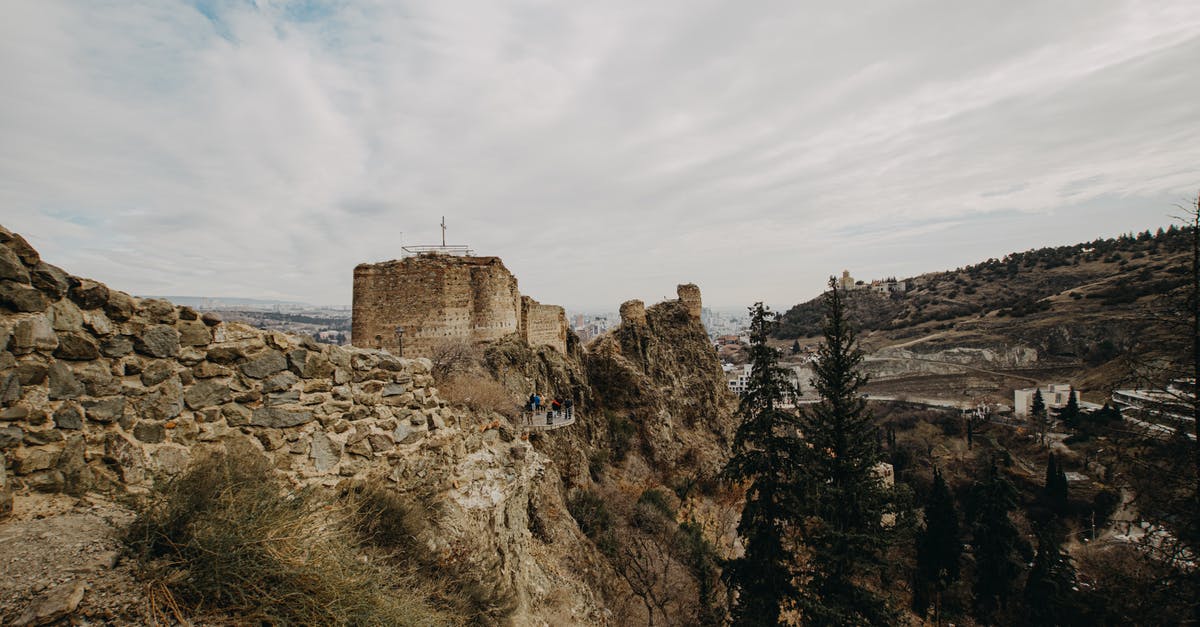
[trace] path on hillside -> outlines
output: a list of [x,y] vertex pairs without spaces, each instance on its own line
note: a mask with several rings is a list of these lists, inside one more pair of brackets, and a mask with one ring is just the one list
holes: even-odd
[[967,370],[1004,378],[1013,378],[1030,382],[1037,386],[1039,380],[1029,377],[1016,374],[984,369],[955,362],[917,357],[881,357],[867,356],[867,361],[918,361],[937,364],[953,366]]

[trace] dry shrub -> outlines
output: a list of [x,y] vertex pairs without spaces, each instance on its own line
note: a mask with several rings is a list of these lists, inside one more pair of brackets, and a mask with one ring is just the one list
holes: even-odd
[[456,624],[491,625],[502,623],[516,609],[517,601],[512,591],[501,586],[499,579],[490,573],[471,572],[459,563],[443,561],[430,551],[426,539],[434,531],[430,521],[436,514],[434,507],[413,500],[380,483],[364,481],[347,490],[343,498],[362,514],[356,520],[357,527],[364,540],[388,556],[389,565],[401,570],[407,569],[415,576],[427,580],[435,602],[439,608],[454,616]]
[[458,375],[438,385],[439,396],[452,404],[465,406],[477,414],[498,413],[510,419],[516,418],[520,410],[520,404],[502,384],[489,377],[481,375]]
[[355,528],[361,513],[349,504],[330,502],[313,489],[287,493],[264,457],[218,455],[195,463],[185,474],[156,492],[128,531],[127,542],[157,603],[178,612],[227,617],[235,624],[434,625],[456,623],[425,602],[421,584],[410,577],[370,564]]
[[432,365],[431,373],[437,382],[441,383],[454,377],[467,374],[477,370],[482,360],[483,353],[480,348],[469,340],[458,338],[440,340],[431,347],[429,357]]

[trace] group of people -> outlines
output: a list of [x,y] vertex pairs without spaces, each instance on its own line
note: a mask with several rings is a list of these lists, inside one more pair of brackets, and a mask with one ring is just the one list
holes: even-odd
[[[570,397],[564,400],[556,396],[550,401],[548,410],[546,416],[546,425],[552,425],[555,416],[565,416],[569,421],[572,417],[573,409],[573,401]],[[524,409],[529,412],[536,413],[542,411],[544,400],[540,394],[536,391],[531,394]]]

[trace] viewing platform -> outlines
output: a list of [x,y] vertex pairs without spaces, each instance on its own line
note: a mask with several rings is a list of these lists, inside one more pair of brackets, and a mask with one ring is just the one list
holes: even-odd
[[558,429],[575,423],[575,416],[573,408],[556,411],[549,410],[529,411],[522,411],[519,420],[519,426],[529,431],[546,431]]

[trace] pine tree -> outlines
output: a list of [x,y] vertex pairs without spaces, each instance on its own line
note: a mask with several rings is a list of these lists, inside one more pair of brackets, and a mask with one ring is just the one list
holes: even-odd
[[822,401],[802,413],[800,422],[805,444],[796,471],[796,494],[802,523],[796,529],[806,551],[801,564],[801,578],[808,581],[797,602],[806,624],[838,625],[849,624],[891,624],[896,616],[883,597],[862,586],[865,579],[878,571],[882,551],[889,543],[893,532],[883,525],[884,513],[895,512],[893,493],[885,488],[876,466],[883,460],[871,416],[859,391],[866,379],[859,370],[863,357],[847,319],[843,297],[832,278],[825,299],[826,318],[823,341],[814,368],[814,383]]
[[798,339],[796,341],[795,339],[791,348],[791,352],[793,355],[801,352],[801,348]]
[[940,471],[935,468],[933,485],[924,509],[925,529],[918,534],[916,545],[917,564],[915,578],[913,610],[922,616],[927,612],[931,600],[933,602],[935,617],[940,617],[940,594],[958,580],[960,572],[959,565],[962,549],[958,516],[953,497]]
[[1065,406],[1055,411],[1056,418],[1062,421],[1069,427],[1073,429],[1077,429],[1081,426],[1080,423],[1082,415],[1077,399],[1077,395],[1073,387],[1069,394],[1068,400]]
[[1043,493],[1045,502],[1054,512],[1061,514],[1065,511],[1068,499],[1068,485],[1064,470],[1052,452],[1048,457]]
[[766,344],[776,318],[761,302],[751,307],[750,344],[751,373],[738,410],[741,421],[733,442],[733,455],[724,469],[725,478],[735,481],[750,481],[738,530],[745,549],[744,555],[730,562],[722,573],[730,592],[736,594],[732,615],[734,625],[773,625],[778,623],[781,609],[788,607],[797,595],[792,569],[797,559],[784,537],[795,521],[792,483],[801,448],[796,415],[781,407],[793,392],[786,370],[778,366],[778,352]]
[[1079,616],[1079,609],[1075,597],[1076,574],[1068,556],[1061,551],[1061,532],[1052,521],[1038,529],[1038,549],[1024,589],[1024,596],[1027,624],[1037,626],[1071,625]]
[[1031,405],[1031,417],[1035,424],[1039,434],[1041,443],[1045,445],[1046,425],[1046,408],[1044,400],[1039,388],[1035,390]]
[[1015,580],[1019,572],[1019,566],[1014,556],[1019,534],[1008,514],[1017,507],[1017,488],[1000,472],[993,459],[985,478],[973,487],[971,503],[972,535],[971,545],[976,564],[973,588],[976,616],[985,621],[998,610],[1007,606]]

